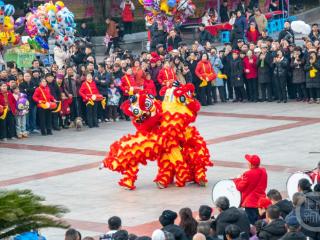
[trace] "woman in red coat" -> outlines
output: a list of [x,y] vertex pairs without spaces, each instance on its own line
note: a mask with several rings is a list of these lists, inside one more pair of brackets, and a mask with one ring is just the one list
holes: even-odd
[[210,105],[212,105],[212,97],[211,92],[212,94],[212,83],[216,78],[217,76],[213,69],[212,65],[207,54],[203,52],[201,59],[198,63],[196,67],[195,72],[197,76],[201,81],[199,87],[200,101],[203,106]]
[[42,136],[48,135],[52,135],[52,116],[51,111],[57,107],[57,105],[54,98],[50,93],[50,89],[47,85],[47,81],[44,79],[42,79],[39,87],[35,89],[35,91],[33,95],[33,99],[34,101],[37,105],[37,109],[39,117],[39,123],[41,131]]
[[131,34],[132,32],[132,24],[134,20],[134,16],[133,12],[135,9],[135,7],[132,1],[130,0],[123,0],[121,4],[120,3],[120,7],[122,10],[122,19],[124,26],[124,34]]
[[260,160],[259,156],[255,155],[245,155],[245,158],[248,162],[249,166],[249,170],[245,172],[238,178],[234,179],[237,190],[241,192],[241,207],[245,208],[247,214],[250,222],[250,224],[254,224],[258,219],[259,214],[258,211],[258,202],[260,198],[267,197],[265,192],[267,187],[267,173],[265,168],[260,168]]
[[246,34],[246,39],[247,37],[248,42],[252,42],[256,44],[258,40],[260,34],[259,33],[258,28],[257,30],[256,25],[253,21],[252,23],[251,21],[250,26]]
[[258,74],[257,57],[253,54],[251,50],[248,50],[247,55],[243,60],[244,70],[245,76],[247,80],[248,84],[248,92],[247,90],[248,96],[248,100],[251,102],[258,102],[258,78],[257,80]]
[[102,101],[103,97],[100,93],[97,87],[95,82],[93,81],[93,77],[91,73],[86,74],[86,79],[82,84],[79,90],[79,94],[82,98],[82,99],[86,104],[86,112],[87,124],[89,128],[98,127],[97,106],[98,106],[97,102]]
[[158,81],[162,87],[163,86],[171,87],[174,81],[177,79],[174,71],[173,68],[170,67],[170,63],[169,60],[165,60],[163,68],[159,71],[158,77]]
[[16,101],[13,95],[9,90],[8,92],[8,87],[6,83],[2,83],[0,86],[0,140],[4,140],[11,139],[15,137],[15,121],[14,116],[16,113]]

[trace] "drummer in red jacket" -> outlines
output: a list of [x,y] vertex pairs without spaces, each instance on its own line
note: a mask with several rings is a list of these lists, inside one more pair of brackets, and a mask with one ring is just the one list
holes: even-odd
[[163,68],[159,71],[158,77],[158,81],[162,87],[163,86],[171,87],[173,83],[177,78],[176,79],[176,75],[173,69],[173,68],[170,67],[170,63],[169,60],[165,60]]
[[311,178],[314,183],[320,184],[320,162],[319,160],[317,168],[312,171],[309,173],[308,174]]
[[50,92],[50,88],[47,85],[47,81],[44,79],[42,79],[39,87],[35,89],[35,91],[33,95],[33,99],[34,101],[37,105],[37,110],[39,117],[39,123],[41,131],[42,136],[48,135],[52,135],[52,110],[56,109],[57,105],[56,101]]
[[136,84],[135,78],[134,77],[132,68],[128,68],[126,71],[125,75],[121,78],[121,83],[120,88],[123,93],[124,97],[125,95],[125,100],[130,96],[135,94],[139,92],[143,88],[139,88]]
[[16,101],[12,93],[8,90],[8,85],[4,82],[0,84],[0,140],[2,140],[11,139],[15,137],[15,119],[14,115],[16,114]]
[[260,160],[259,156],[255,155],[250,155],[246,154],[245,158],[248,162],[249,170],[245,172],[238,178],[234,179],[234,181],[238,191],[240,191],[242,196],[241,205],[245,210],[248,216],[250,223],[253,224],[258,220],[259,213],[258,212],[258,202],[260,198],[267,197],[265,192],[267,187],[267,173],[265,168],[260,168]]
[[89,128],[98,127],[97,109],[98,103],[96,102],[102,101],[103,97],[99,92],[97,88],[96,84],[93,80],[93,78],[92,74],[88,73],[86,76],[86,81],[83,82],[79,90],[79,94],[82,98],[84,100],[82,101],[86,103],[86,109],[87,123]]

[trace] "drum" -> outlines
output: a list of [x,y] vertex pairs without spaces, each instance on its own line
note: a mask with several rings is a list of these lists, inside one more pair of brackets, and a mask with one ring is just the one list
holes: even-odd
[[288,196],[291,201],[293,196],[297,191],[298,193],[298,184],[299,180],[304,178],[309,180],[312,185],[312,180],[309,175],[305,174],[307,173],[300,172],[296,172],[289,176],[289,177],[286,184]]
[[230,203],[230,207],[240,207],[241,201],[241,194],[237,189],[235,183],[232,181],[234,180],[227,179],[225,180],[221,180],[216,183],[213,188],[212,193],[212,198],[214,203],[218,198],[223,196],[228,198],[228,199]]

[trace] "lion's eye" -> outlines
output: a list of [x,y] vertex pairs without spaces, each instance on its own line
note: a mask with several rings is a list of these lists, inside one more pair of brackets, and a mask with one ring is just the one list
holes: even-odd
[[146,110],[150,110],[152,108],[153,104],[152,100],[150,99],[146,99],[145,104],[145,106]]
[[135,116],[139,115],[140,111],[138,110],[140,109],[134,108],[132,112]]
[[183,95],[179,97],[179,101],[182,103],[185,103],[186,101],[186,97]]

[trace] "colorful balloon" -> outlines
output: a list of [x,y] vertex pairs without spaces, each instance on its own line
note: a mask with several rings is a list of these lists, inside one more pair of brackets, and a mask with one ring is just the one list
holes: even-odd
[[42,38],[43,37],[37,36],[36,35],[35,40],[39,45],[40,47],[46,50],[50,50],[49,49],[48,43]]
[[11,4],[7,4],[6,6],[5,4],[4,11],[6,16],[13,16],[15,12],[15,9],[13,5]]
[[57,1],[55,4],[57,11],[59,11],[65,7],[64,3],[61,1]]
[[167,4],[170,8],[174,8],[176,4],[176,0],[168,0],[167,3]]
[[25,17],[21,17],[17,18],[14,24],[14,29],[17,29],[24,26],[26,19]]

